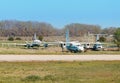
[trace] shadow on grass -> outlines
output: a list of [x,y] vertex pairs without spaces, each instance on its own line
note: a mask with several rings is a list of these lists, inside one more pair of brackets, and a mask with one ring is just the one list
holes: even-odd
[[36,75],[30,75],[22,79],[22,81],[34,81],[32,82],[37,81],[41,80],[41,77]]
[[43,81],[50,81],[48,80],[53,81],[57,80],[56,79],[53,75],[47,75],[43,77],[42,77],[35,75],[31,75],[27,76],[24,78],[20,80],[23,81],[27,82],[25,81],[30,82]]

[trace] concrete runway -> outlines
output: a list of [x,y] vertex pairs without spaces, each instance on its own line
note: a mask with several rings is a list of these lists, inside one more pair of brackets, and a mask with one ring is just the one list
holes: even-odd
[[18,62],[33,61],[109,61],[120,60],[120,55],[0,55],[0,62]]

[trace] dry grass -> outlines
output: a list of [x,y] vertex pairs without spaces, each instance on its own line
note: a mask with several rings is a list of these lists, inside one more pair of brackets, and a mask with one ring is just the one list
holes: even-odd
[[119,61],[112,61],[108,62],[100,61],[95,62],[97,61],[93,62],[16,62],[18,63],[14,62],[10,63],[6,62],[1,62],[0,65],[0,83],[119,83],[120,81],[120,68]]
[[72,53],[68,53],[66,52],[62,53],[61,48],[59,47],[54,47],[42,48],[44,47],[40,48],[30,49],[22,47],[23,48],[15,47],[3,47],[5,48],[0,48],[0,54],[37,54],[37,55],[41,54],[45,55],[43,54],[51,54],[49,55],[54,54],[70,54]]
[[[77,41],[86,42],[84,41],[89,42],[87,41],[91,42],[94,42],[95,41],[95,37],[93,36],[90,37],[86,36],[82,36],[84,37],[79,36],[77,37],[74,36],[70,37],[70,40],[73,41]],[[47,42],[54,41],[65,41],[66,37],[65,39],[65,35],[63,36],[52,36],[44,37],[43,41],[49,41]],[[22,40],[23,41],[32,41],[32,36],[30,37],[20,37]],[[0,37],[0,41],[2,42],[6,42],[8,38],[9,37]],[[17,38],[17,37],[16,36],[16,38]],[[15,41],[16,41],[16,40],[15,39]],[[17,40],[17,42],[18,42],[18,41]],[[20,42],[21,42],[21,41],[20,41]]]
[[42,55],[40,54],[45,55],[74,55],[72,54],[77,55],[89,55],[104,54],[115,55],[117,55],[115,54],[120,55],[120,51],[90,51],[79,53],[73,53],[65,51],[63,53],[62,50],[60,47],[52,47],[44,48],[42,47],[38,49],[29,49],[22,47],[6,47],[2,48],[4,47],[0,48],[0,54],[18,54],[19,55],[24,54],[28,55],[27,54],[35,55],[33,54]]

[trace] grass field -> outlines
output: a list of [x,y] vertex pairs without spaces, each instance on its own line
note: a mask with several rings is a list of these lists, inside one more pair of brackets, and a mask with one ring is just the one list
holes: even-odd
[[1,62],[0,65],[0,83],[119,83],[120,81],[120,61],[112,61],[108,62],[100,61],[96,61],[94,62],[10,62],[12,63],[6,62]]
[[24,54],[29,55],[27,54],[35,55],[33,54],[42,55],[74,55],[72,54],[77,55],[90,55],[103,54],[116,55],[120,55],[120,51],[90,51],[79,53],[64,52],[61,51],[63,50],[59,47],[49,47],[45,49],[44,48],[34,49],[29,49],[22,47],[0,47],[0,54],[14,54],[15,56],[15,54],[19,55]]

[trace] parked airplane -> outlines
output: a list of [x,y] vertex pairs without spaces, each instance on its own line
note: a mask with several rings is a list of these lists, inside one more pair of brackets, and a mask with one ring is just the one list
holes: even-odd
[[103,46],[102,43],[98,42],[96,42],[93,46],[93,50],[99,51],[103,50]]
[[25,48],[26,47],[28,48],[39,47],[42,42],[36,38],[36,33],[35,33],[33,38],[33,42],[31,43],[26,42]]
[[[33,39],[33,42],[28,43],[30,42],[26,42],[26,44],[21,44],[22,45],[23,45],[28,48],[41,47],[46,47],[51,46],[58,45],[58,42],[43,42],[37,39],[36,34],[35,32]],[[19,45],[20,45],[20,44],[19,44]]]
[[77,41],[73,41],[71,42],[69,38],[69,29],[67,29],[66,34],[66,42],[61,42],[61,45],[62,51],[65,47],[68,51],[72,52],[76,52],[74,53],[79,52],[83,52],[84,50],[84,46],[83,46]]
[[107,36],[107,34],[92,34],[88,33],[88,35],[94,35],[96,37],[96,41],[94,42],[81,42],[84,46],[85,49],[90,49],[98,51],[103,50],[103,45],[107,44],[108,43],[103,43],[99,42],[100,36]]
[[93,48],[93,50],[98,51],[104,50],[103,49],[103,44],[106,44],[104,43],[99,42],[100,36],[106,36],[108,34],[94,34],[96,37],[96,43],[94,43]]

